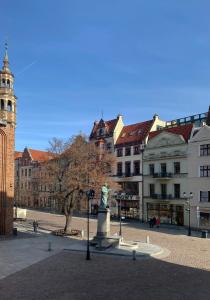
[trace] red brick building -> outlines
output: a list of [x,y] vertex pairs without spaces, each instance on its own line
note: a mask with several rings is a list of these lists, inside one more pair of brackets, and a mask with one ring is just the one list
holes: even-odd
[[7,47],[6,46],[2,69],[0,72],[0,235],[4,235],[11,234],[13,229],[13,209],[14,187],[14,152],[15,136],[16,114],[16,98],[14,94],[13,84],[14,76],[11,72],[9,67],[9,63],[7,51]]

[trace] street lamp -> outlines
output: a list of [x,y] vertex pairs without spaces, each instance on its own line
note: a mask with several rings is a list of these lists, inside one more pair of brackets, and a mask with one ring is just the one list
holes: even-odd
[[90,208],[89,201],[94,198],[95,194],[95,191],[93,189],[89,189],[91,190],[86,191],[87,201],[87,247],[86,256],[86,260],[90,260],[90,246],[89,235],[89,231],[90,215]]
[[191,218],[190,211],[191,213],[190,201],[193,197],[193,193],[191,191],[188,197],[187,195],[184,191],[183,196],[186,200],[186,203],[188,207],[187,207],[186,211],[188,211],[188,221],[189,219],[188,224],[188,236],[191,236],[191,221],[190,216]]

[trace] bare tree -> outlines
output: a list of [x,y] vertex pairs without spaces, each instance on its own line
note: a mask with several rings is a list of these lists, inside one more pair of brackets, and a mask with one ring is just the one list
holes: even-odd
[[95,144],[88,142],[86,138],[82,135],[73,136],[67,143],[59,139],[55,138],[50,142],[50,153],[53,158],[47,162],[45,167],[50,175],[49,177],[50,185],[54,187],[53,192],[54,198],[62,205],[66,219],[64,230],[65,233],[71,233],[71,224],[73,211],[79,201],[85,201],[86,196],[85,192],[90,189],[94,189],[99,198],[101,186],[106,183],[113,189],[118,189],[118,184],[115,183],[110,175],[112,167],[115,162],[115,157],[111,154],[105,151],[101,151]]

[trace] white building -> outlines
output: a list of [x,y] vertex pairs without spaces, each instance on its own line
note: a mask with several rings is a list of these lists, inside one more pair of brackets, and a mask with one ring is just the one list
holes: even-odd
[[[210,126],[204,124],[202,127],[194,129],[192,136],[189,142],[188,157],[188,166],[189,188],[189,192],[193,192],[193,197],[190,201],[191,213],[191,223],[193,227],[206,228],[210,229]],[[210,125],[209,120],[206,121]]]
[[145,148],[143,160],[144,178],[143,188],[144,202],[143,208],[144,210],[144,220],[148,221],[149,219],[154,217],[159,218],[161,223],[181,225],[187,224],[187,217],[185,211],[185,204],[186,200],[183,196],[183,192],[188,193],[188,178],[187,174],[188,170],[187,164],[188,142],[193,126],[194,125],[191,124],[185,125],[162,129],[155,132],[151,132],[149,136],[149,140]]

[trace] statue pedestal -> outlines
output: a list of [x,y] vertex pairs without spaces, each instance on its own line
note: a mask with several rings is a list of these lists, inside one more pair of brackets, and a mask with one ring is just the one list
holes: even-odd
[[110,209],[99,209],[98,214],[97,234],[97,237],[106,237],[110,236]]
[[106,208],[107,209],[103,209],[99,208],[98,215],[97,234],[93,239],[91,242],[91,245],[95,246],[97,250],[104,250],[110,247],[115,246],[115,247],[119,245],[121,237],[117,236],[111,236],[110,233],[110,209]]

